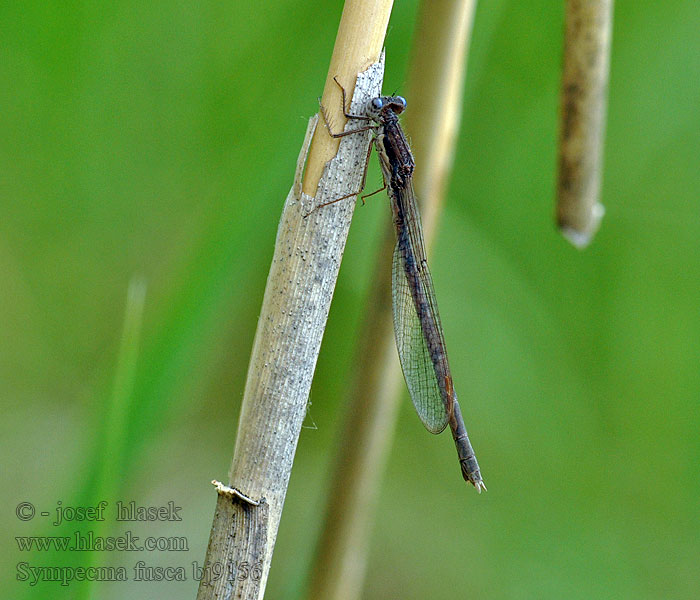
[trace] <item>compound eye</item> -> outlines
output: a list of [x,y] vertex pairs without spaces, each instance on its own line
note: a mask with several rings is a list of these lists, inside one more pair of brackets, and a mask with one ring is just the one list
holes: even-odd
[[381,98],[375,98],[371,100],[371,104],[370,105],[373,110],[378,111],[383,107],[383,102]]
[[406,108],[407,104],[407,102],[405,98],[401,96],[396,96],[395,99],[396,102],[401,105],[403,111]]

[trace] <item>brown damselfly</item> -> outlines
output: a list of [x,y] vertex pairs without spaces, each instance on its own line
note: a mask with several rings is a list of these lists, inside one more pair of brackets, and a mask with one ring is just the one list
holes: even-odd
[[[457,450],[463,477],[480,491],[486,488],[482,479],[477,460],[469,439],[454,388],[431,275],[428,267],[420,217],[413,187],[414,160],[408,142],[399,122],[398,115],[406,109],[406,100],[400,96],[381,96],[370,100],[363,116],[347,113],[345,89],[335,80],[342,90],[344,117],[366,121],[366,125],[340,133],[332,133],[322,106],[321,108],[330,136],[337,138],[369,130],[374,134],[373,142],[378,154],[385,186],[390,197],[397,240],[393,255],[392,280],[392,301],[395,339],[404,376],[413,403],[423,424],[433,434],[441,433],[449,423]],[[355,192],[318,207],[333,203],[359,193]],[[367,171],[366,167],[362,185],[364,189]]]

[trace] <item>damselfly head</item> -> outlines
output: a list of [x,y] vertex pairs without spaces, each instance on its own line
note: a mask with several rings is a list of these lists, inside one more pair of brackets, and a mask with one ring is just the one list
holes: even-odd
[[384,113],[391,111],[396,114],[402,113],[405,109],[407,104],[405,98],[398,96],[381,96],[373,99],[368,103],[367,114],[373,118],[379,118]]

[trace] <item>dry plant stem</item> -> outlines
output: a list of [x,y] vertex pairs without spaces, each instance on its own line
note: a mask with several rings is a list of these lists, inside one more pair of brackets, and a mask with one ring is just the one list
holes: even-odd
[[[413,47],[409,87],[410,95],[409,104],[404,121],[406,129],[410,132],[417,166],[415,174],[415,191],[421,203],[421,215],[426,243],[430,245],[435,233],[453,163],[455,146],[460,124],[467,56],[468,43],[471,36],[476,0],[432,0],[421,4],[415,43]],[[460,160],[471,160],[468,156]]]
[[313,568],[309,599],[351,599],[360,597],[365,574],[371,525],[374,518],[378,492],[394,430],[402,380],[395,343],[393,337],[391,309],[391,256],[395,239],[387,220],[386,230],[392,235],[385,237],[376,267],[363,330],[357,340],[362,340],[354,362],[357,374],[353,383],[345,417],[322,534]]
[[602,159],[606,116],[613,5],[613,0],[568,0],[566,6],[564,65],[561,92],[561,112],[557,209],[557,221],[563,235],[575,246],[582,248],[588,244],[598,229],[604,210],[599,198],[602,175]]
[[[343,115],[340,89],[333,80],[335,76],[346,90],[348,98],[352,97],[353,89],[357,73],[365,70],[369,65],[378,61],[382,50],[392,6],[394,0],[346,0],[343,11],[325,84],[322,101],[335,131],[342,130],[345,119]],[[339,139],[332,138],[325,127],[319,127],[314,136],[307,162],[303,185],[303,192],[308,195],[315,195],[319,179],[327,161],[331,159],[338,151]]]
[[[391,255],[396,239],[387,219],[386,234],[380,248],[367,308],[361,344],[357,351],[357,376],[351,392],[325,521],[308,597],[316,600],[360,598],[365,575],[371,526],[374,519],[378,492],[396,424],[398,401],[404,388],[392,328],[391,297]],[[472,0],[459,2],[440,0],[423,4],[417,29],[405,121],[412,140],[416,159],[415,186],[421,203],[426,244],[432,239],[451,167],[460,114],[467,47],[476,3]]]
[[[370,134],[343,137],[336,157],[328,163],[322,175],[315,198],[302,194],[301,177],[304,161],[318,117],[314,117],[310,123],[297,167],[295,182],[284,205],[249,366],[228,486],[218,486],[218,497],[198,599],[263,598],[267,578],[294,456],[305,412],[313,374],[354,207],[352,198],[310,213],[313,207],[356,190],[361,183]],[[373,65],[357,78],[352,107],[357,110],[380,92],[383,73],[383,61]]]

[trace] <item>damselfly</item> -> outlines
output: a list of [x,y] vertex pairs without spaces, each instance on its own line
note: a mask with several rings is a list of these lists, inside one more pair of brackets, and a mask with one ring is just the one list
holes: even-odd
[[[363,116],[347,113],[345,89],[335,80],[342,92],[344,116],[365,121],[367,125],[340,133],[332,133],[322,105],[321,110],[330,135],[337,138],[369,130],[374,134],[373,142],[378,154],[385,186],[390,197],[397,241],[393,255],[392,282],[392,301],[395,338],[404,377],[414,405],[422,422],[431,433],[441,433],[449,423],[457,450],[463,477],[480,491],[486,488],[481,476],[478,463],[468,436],[454,388],[431,275],[428,267],[420,217],[413,187],[414,158],[397,116],[406,109],[406,100],[400,96],[381,96],[370,100]],[[355,192],[326,204],[330,204],[359,193]],[[364,189],[367,171],[366,167],[362,185]]]

